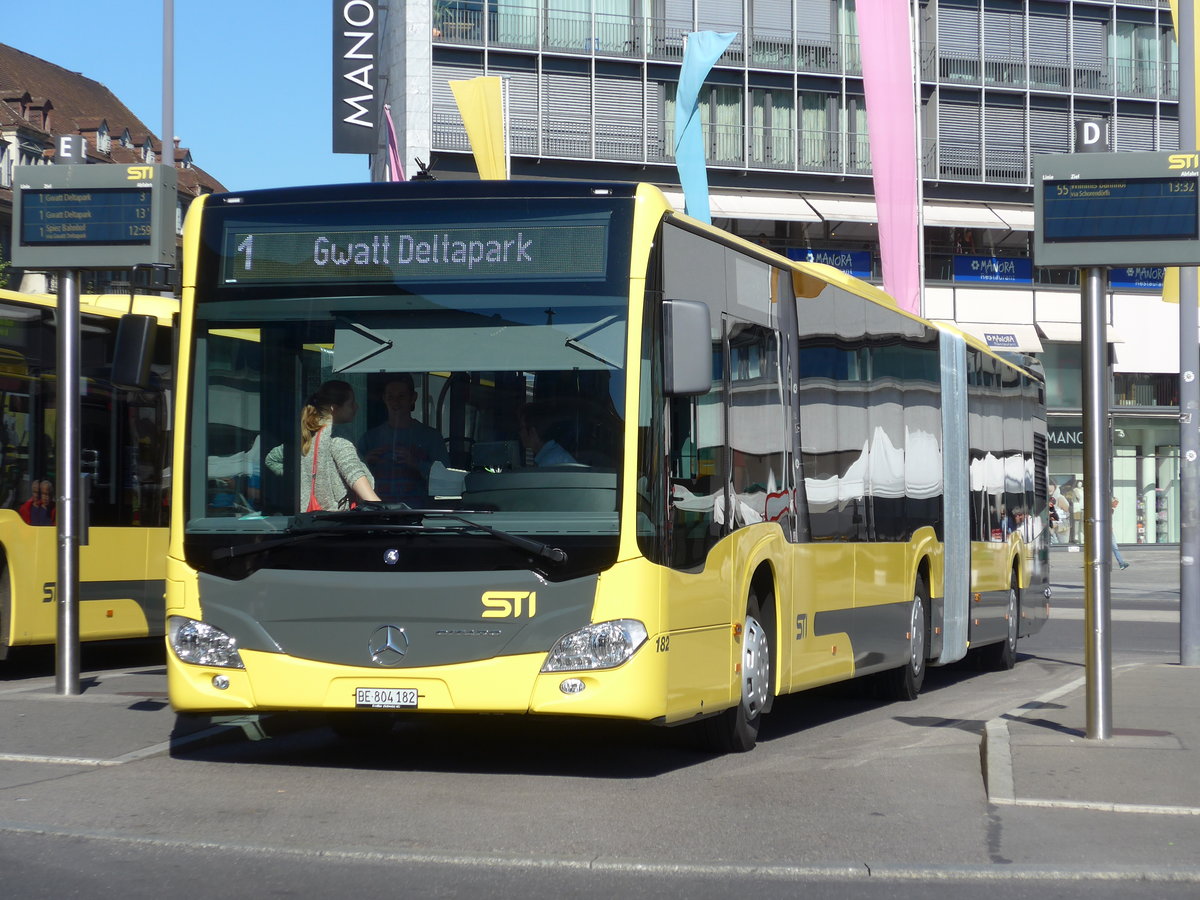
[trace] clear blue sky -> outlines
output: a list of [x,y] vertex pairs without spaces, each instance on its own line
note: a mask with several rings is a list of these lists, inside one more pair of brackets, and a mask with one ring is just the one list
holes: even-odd
[[[174,0],[175,35],[174,130],[197,164],[233,191],[297,184],[334,183],[369,180],[367,156],[331,152],[332,6],[331,0]],[[158,135],[162,137],[162,0],[33,0],[20,9],[6,9],[0,41],[104,84]]]

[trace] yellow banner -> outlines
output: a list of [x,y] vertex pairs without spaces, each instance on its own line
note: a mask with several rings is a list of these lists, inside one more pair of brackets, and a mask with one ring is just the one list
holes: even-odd
[[453,80],[449,82],[458,105],[477,164],[480,180],[505,180],[508,176],[501,78],[497,76],[481,76],[467,80]]
[[[1163,301],[1171,303],[1179,304],[1179,269],[1175,267],[1169,267],[1164,270],[1163,293]],[[1170,0],[1170,4],[1173,26],[1178,37],[1178,0]],[[1192,147],[1200,146],[1200,121],[1197,121],[1197,141]],[[1200,34],[1200,17],[1197,17],[1194,23],[1194,31]],[[1181,148],[1183,142],[1181,137]],[[1186,147],[1182,149],[1191,149]]]

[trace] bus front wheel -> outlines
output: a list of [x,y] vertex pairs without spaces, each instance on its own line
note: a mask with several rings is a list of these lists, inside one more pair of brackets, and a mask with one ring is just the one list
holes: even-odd
[[[709,748],[721,753],[746,752],[753,749],[756,743],[762,716],[768,710],[773,699],[773,666],[771,634],[756,592],[751,590],[741,637],[741,652],[739,674],[741,693],[739,702],[733,707],[704,721]],[[773,611],[773,597],[768,593],[764,598],[766,610]]]
[[888,699],[915,700],[920,693],[926,672],[926,653],[930,611],[928,590],[922,577],[918,576],[914,588],[912,601],[910,606],[907,660],[903,666],[882,673],[878,676],[881,693]]

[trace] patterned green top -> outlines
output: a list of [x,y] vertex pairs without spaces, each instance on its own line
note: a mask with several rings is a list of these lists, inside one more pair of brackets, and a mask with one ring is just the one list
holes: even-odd
[[[299,466],[300,492],[300,512],[308,509],[313,479],[313,453],[317,452],[316,479],[316,498],[322,509],[348,508],[349,503],[347,498],[352,484],[365,475],[373,488],[375,479],[360,458],[352,442],[344,438],[334,437],[330,434],[330,425],[325,425],[314,439],[308,453],[302,456]],[[283,446],[277,446],[269,452],[266,461],[268,468],[277,474],[283,474]]]

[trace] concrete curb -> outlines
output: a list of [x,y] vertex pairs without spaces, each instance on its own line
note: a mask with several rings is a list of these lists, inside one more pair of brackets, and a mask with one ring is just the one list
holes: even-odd
[[[1087,682],[1084,676],[1007,712],[985,723],[981,751],[982,773],[989,803],[998,806],[1099,811],[1176,816],[1200,816],[1200,807],[1132,804],[1098,801],[1028,798],[1016,796],[1009,725],[1010,721],[1022,719],[1027,711],[1039,708],[1078,689]],[[1133,669],[1143,664],[1132,664],[1118,669]]]

